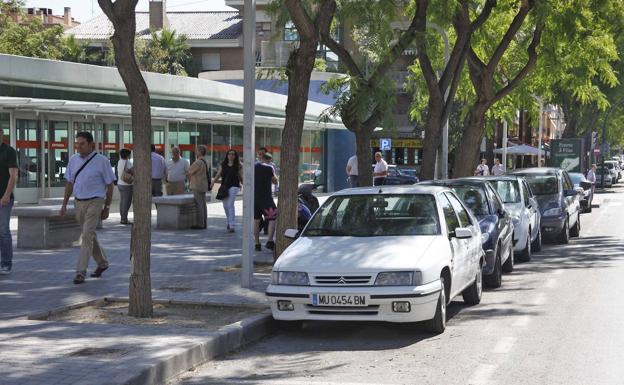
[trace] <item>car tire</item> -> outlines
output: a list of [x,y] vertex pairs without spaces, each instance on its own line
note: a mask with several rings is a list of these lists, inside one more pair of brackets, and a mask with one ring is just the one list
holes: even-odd
[[570,235],[569,223],[569,219],[566,219],[563,227],[559,235],[559,242],[562,244],[567,244],[569,243]]
[[497,288],[501,287],[502,283],[502,271],[500,253],[500,245],[498,249],[494,269],[492,274],[484,276],[484,282],[487,287],[493,288]]
[[446,317],[447,299],[445,285],[444,281],[444,277],[440,277],[441,284],[442,288],[438,299],[436,310],[434,318],[431,319],[425,322],[425,329],[429,332],[435,334],[440,334],[444,332],[446,325]]
[[280,320],[275,320],[274,318],[274,322],[277,330],[286,331],[300,331],[303,327],[303,321],[301,320],[288,321]]
[[505,273],[509,273],[513,272],[514,268],[514,257],[515,259],[513,247],[510,247],[509,257],[508,258],[505,262],[502,267],[503,272]]
[[530,239],[530,231],[526,242],[525,248],[521,251],[519,256],[518,257],[518,261],[521,262],[528,262],[531,260],[532,250],[532,245]]
[[590,200],[588,203],[588,206],[586,210],[587,213],[591,213],[592,211],[592,203]]
[[482,287],[483,283],[482,268],[481,264],[479,264],[478,271],[476,274],[475,279],[472,284],[463,291],[462,295],[464,302],[470,305],[476,305],[480,303],[482,295]]
[[542,238],[541,227],[540,229],[539,227],[538,232],[536,239],[532,242],[531,248],[532,250],[537,252],[541,251],[542,247]]
[[577,220],[575,225],[574,226],[570,231],[570,236],[573,237],[579,237],[580,235],[581,226],[580,221],[580,214],[578,214]]

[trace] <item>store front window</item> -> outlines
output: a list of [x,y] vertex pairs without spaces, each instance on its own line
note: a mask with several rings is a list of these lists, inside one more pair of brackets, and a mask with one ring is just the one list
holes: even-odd
[[19,175],[17,185],[18,188],[36,188],[42,185],[41,180],[39,164],[41,156],[41,151],[39,131],[39,120],[16,119],[16,147],[18,159],[19,171]]

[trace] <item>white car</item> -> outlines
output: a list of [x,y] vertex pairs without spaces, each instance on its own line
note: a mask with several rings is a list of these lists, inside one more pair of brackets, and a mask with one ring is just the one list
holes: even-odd
[[294,230],[287,230],[286,236],[297,239],[279,258],[273,267],[272,282],[265,291],[274,317],[285,326],[305,320],[367,321],[409,322],[426,321],[429,331],[443,333],[446,323],[446,305],[457,295],[462,294],[465,302],[477,305],[481,300],[483,252],[481,234],[478,221],[453,192],[446,187],[426,186],[383,186],[385,187],[348,189],[333,194],[317,211],[300,235]]
[[528,184],[523,177],[510,175],[511,176],[501,176],[488,178],[491,184],[502,198],[504,206],[510,213],[514,227],[513,238],[514,252],[518,252],[517,261],[526,262],[530,261],[532,251],[540,251],[542,245],[541,222],[541,216],[538,203],[534,197]]

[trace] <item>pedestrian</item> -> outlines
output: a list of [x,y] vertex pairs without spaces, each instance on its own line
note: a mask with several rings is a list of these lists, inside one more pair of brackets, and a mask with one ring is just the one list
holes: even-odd
[[590,170],[588,170],[586,177],[586,179],[590,182],[592,182],[592,194],[595,190],[596,178],[596,174],[597,166],[596,164],[592,164]]
[[236,196],[240,190],[243,178],[242,175],[242,166],[237,151],[230,149],[227,153],[225,159],[221,162],[220,167],[215,177],[212,182],[214,184],[221,178],[221,184],[224,185],[227,190],[228,194],[223,200],[223,205],[227,220],[227,231],[233,233],[235,230],[236,219],[235,214],[235,200]]
[[495,158],[494,161],[494,165],[492,168],[492,175],[496,176],[500,176],[505,174],[505,170],[500,161],[498,158]]
[[268,223],[268,239],[264,247],[270,250],[274,250],[275,246],[274,240],[275,222],[277,215],[277,208],[273,199],[271,188],[272,185],[277,185],[278,180],[273,167],[270,164],[272,157],[270,153],[264,153],[261,163],[256,163],[254,171],[254,214],[255,226],[254,230],[255,246],[255,251],[261,251],[261,246],[259,237],[260,227],[260,222],[263,217]]
[[18,173],[17,157],[16,150],[3,141],[4,130],[0,127],[0,230],[0,275],[7,275],[11,273],[12,269],[12,261],[13,253],[12,238],[10,230],[10,221],[11,213],[14,202],[14,197],[13,192],[16,184]]
[[163,195],[162,188],[162,182],[165,177],[166,179],[166,165],[164,157],[157,153],[156,150],[155,145],[151,144],[151,149],[152,175],[152,197],[158,197]]
[[166,182],[167,180],[166,189],[167,195],[177,195],[184,194],[187,175],[190,165],[188,160],[181,157],[181,153],[178,147],[171,148],[172,158],[166,162],[167,175]]
[[133,184],[125,181],[123,179],[124,170],[131,173],[133,172],[133,164],[131,160],[131,151],[125,148],[120,151],[120,159],[117,165],[117,171],[118,177],[117,186],[119,191],[120,197],[119,207],[121,219],[120,223],[126,225],[131,224],[128,220],[128,213],[132,203],[133,191]]
[[475,176],[486,176],[490,175],[489,168],[487,165],[487,160],[482,158],[480,163],[477,167],[474,173]]
[[196,210],[196,217],[195,224],[190,228],[195,229],[205,229],[207,226],[207,217],[206,192],[209,191],[210,187],[208,172],[209,168],[204,158],[207,151],[206,146],[202,145],[199,145],[196,150],[196,161],[189,167],[190,183],[190,188],[193,193]]
[[60,212],[61,217],[65,216],[69,199],[73,193],[75,200],[75,214],[81,228],[81,246],[74,280],[74,284],[80,284],[85,282],[86,272],[91,255],[97,263],[97,267],[90,277],[100,277],[109,266],[104,250],[98,241],[95,230],[100,219],[108,219],[110,204],[112,199],[115,177],[108,159],[95,151],[92,134],[88,132],[78,132],[76,136],[76,147],[77,153],[70,158],[65,172],[66,183],[63,203]]
[[373,155],[375,156],[376,163],[374,167],[373,178],[374,176],[374,186],[380,186],[385,184],[385,181],[388,174],[388,166],[386,162],[383,158],[381,152],[377,152]]
[[[256,161],[255,164],[261,164],[264,156],[268,151],[266,147],[260,147],[257,151],[256,155],[257,155]],[[263,217],[260,221],[260,229],[266,236],[268,233],[268,225],[269,225],[268,221],[264,220],[264,218]],[[274,173],[277,177],[276,167],[275,169],[275,165],[272,161],[268,163],[273,169]],[[275,188],[276,187],[272,187],[272,193]]]
[[346,168],[346,172],[348,176],[348,180],[351,188],[352,187],[353,188],[358,187],[358,170],[357,157],[358,156],[354,155],[353,156],[349,158],[347,164]]

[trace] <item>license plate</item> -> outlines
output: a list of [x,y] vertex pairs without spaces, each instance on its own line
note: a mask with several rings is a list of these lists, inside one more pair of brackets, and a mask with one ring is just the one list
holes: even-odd
[[312,294],[312,305],[317,306],[367,306],[368,299],[366,295],[344,294]]

